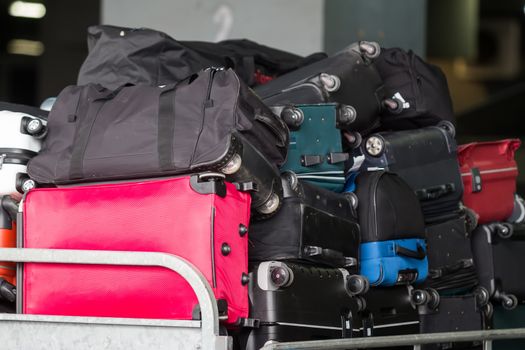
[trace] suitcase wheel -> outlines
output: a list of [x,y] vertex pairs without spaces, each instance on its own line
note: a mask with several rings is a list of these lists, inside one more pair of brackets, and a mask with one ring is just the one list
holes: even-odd
[[360,41],[359,44],[359,48],[362,54],[363,54],[370,59],[374,59],[378,57],[379,56],[381,51],[380,48],[379,44],[375,42],[364,41]]
[[256,209],[258,212],[264,215],[268,215],[273,213],[274,212],[279,208],[280,204],[280,199],[278,195],[274,193],[272,193],[268,200]]
[[346,285],[347,289],[347,290],[352,296],[359,295],[365,294],[368,291],[370,286],[369,282],[367,278],[361,275],[351,275],[347,277]]
[[400,114],[403,110],[403,102],[397,98],[388,98],[382,101],[382,106],[386,109],[392,114]]
[[471,209],[467,207],[463,207],[463,209],[465,216],[466,229],[469,234],[471,232],[477,227],[478,223],[478,215]]
[[325,73],[321,73],[319,77],[321,83],[324,89],[328,92],[334,92],[338,90],[340,88],[341,84],[339,77]]
[[362,143],[362,137],[360,133],[356,132],[351,132],[345,131],[344,130],[343,135],[349,146],[353,149],[355,149],[359,147]]
[[22,126],[24,131],[28,134],[37,138],[44,138],[47,134],[47,129],[42,120],[34,118],[27,116],[26,116],[22,118]]
[[473,292],[476,298],[477,307],[482,308],[489,304],[490,296],[490,295],[487,289],[479,286]]
[[354,122],[357,118],[357,113],[354,107],[349,105],[341,105],[340,112],[340,117],[338,118],[337,125],[338,128],[343,128]]
[[439,294],[434,288],[428,288],[424,290],[418,289],[412,291],[411,298],[413,304],[417,306],[422,306],[426,305],[431,310],[435,309],[439,306],[440,298]]
[[270,272],[270,279],[273,285],[278,288],[282,288],[290,286],[292,284],[294,277],[293,271],[290,268],[283,264],[283,265],[273,267]]
[[302,110],[298,108],[292,107],[286,107],[282,110],[280,115],[282,119],[292,131],[298,130],[304,121],[304,114]]
[[344,192],[344,194],[348,199],[354,209],[357,209],[358,205],[358,199],[357,195],[353,192]]
[[501,238],[504,239],[509,239],[513,234],[513,227],[511,224],[507,223],[495,223],[493,227],[494,232]]
[[18,192],[23,194],[36,187],[36,183],[34,180],[30,179],[28,175],[26,174],[19,173],[18,175],[17,173],[16,185],[16,189]]
[[370,156],[377,157],[381,156],[383,152],[385,147],[385,143],[382,137],[378,136],[371,136],[366,140],[365,145],[365,149],[366,151]]
[[454,138],[456,134],[455,127],[450,121],[442,120],[436,125],[439,127],[447,131],[452,138]]
[[240,155],[238,154],[234,154],[232,158],[229,161],[224,167],[220,168],[220,172],[224,174],[229,175],[236,173],[240,168],[242,163],[242,159]]
[[501,292],[497,291],[494,295],[494,299],[501,303],[502,307],[507,310],[512,310],[516,308],[518,304],[518,300],[516,296],[512,294],[508,294]]
[[294,172],[290,171],[286,171],[281,174],[281,175],[283,179],[287,182],[289,186],[292,191],[296,191],[299,183],[299,180],[297,176]]

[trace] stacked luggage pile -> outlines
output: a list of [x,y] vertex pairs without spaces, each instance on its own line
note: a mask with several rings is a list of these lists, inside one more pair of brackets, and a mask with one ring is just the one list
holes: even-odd
[[[185,258],[201,272],[214,291],[223,324],[238,349],[258,349],[268,342],[489,329],[493,301],[511,309],[525,298],[519,273],[511,257],[520,259],[525,206],[516,192],[517,167],[513,157],[520,140],[505,140],[456,146],[452,108],[445,77],[438,68],[401,49],[381,49],[377,43],[358,42],[333,55],[316,54],[303,58],[244,40],[217,43],[179,42],[155,30],[96,26],[89,29],[89,54],[79,73],[79,85],[64,88],[49,112],[18,105],[0,104],[1,246],[8,247],[165,252]],[[2,264],[0,291],[6,312],[12,311],[18,297],[18,312],[30,314],[175,319],[199,319],[197,299],[186,282],[163,268],[25,263],[15,277],[13,264]],[[439,344],[437,348],[450,348],[459,344]]]

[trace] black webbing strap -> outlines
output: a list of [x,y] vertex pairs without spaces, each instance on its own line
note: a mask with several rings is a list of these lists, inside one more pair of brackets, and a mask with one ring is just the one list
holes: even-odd
[[97,90],[94,98],[90,99],[92,90],[91,87],[83,89],[80,93],[75,117],[70,121],[78,123],[75,132],[73,147],[71,158],[69,175],[71,180],[80,179],[84,179],[83,163],[84,159],[84,155],[90,139],[92,129],[101,108],[104,100],[111,99],[117,95],[123,87],[112,91],[103,89],[98,86],[94,86]]
[[164,90],[161,93],[159,99],[158,126],[158,146],[159,166],[161,170],[170,170],[173,166],[172,162],[173,158],[173,142],[175,127],[175,102],[176,84],[166,86]]

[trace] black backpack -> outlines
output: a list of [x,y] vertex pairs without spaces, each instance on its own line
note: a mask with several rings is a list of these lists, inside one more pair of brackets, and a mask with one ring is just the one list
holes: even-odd
[[381,49],[381,55],[376,59],[375,64],[384,82],[385,93],[389,99],[385,100],[381,118],[381,126],[379,130],[406,130],[435,125],[443,119],[454,123],[454,115],[446,78],[440,68],[428,63],[411,51],[407,52],[398,48]]
[[88,44],[89,54],[80,69],[77,85],[96,83],[112,90],[127,84],[163,85],[177,82],[202,69],[210,66],[232,68],[243,81],[251,87],[264,83],[273,78],[300,67],[325,58],[327,54],[321,53],[313,54],[304,58],[297,55],[269,47],[247,40],[228,40],[217,43],[190,41],[178,41],[162,32],[145,28],[130,28],[102,25],[88,27]]

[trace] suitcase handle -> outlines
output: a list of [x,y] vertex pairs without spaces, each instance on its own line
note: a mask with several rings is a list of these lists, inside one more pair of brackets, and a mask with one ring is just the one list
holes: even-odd
[[346,267],[357,266],[357,259],[353,257],[348,257],[344,256],[342,252],[335,250],[321,247],[317,246],[305,246],[303,250],[305,256],[312,258],[314,257],[325,262],[338,267]]
[[448,183],[437,186],[423,189],[415,190],[416,194],[419,200],[431,200],[436,199],[442,197],[447,194],[455,192],[455,187],[454,183]]
[[416,251],[397,245],[395,247],[395,253],[398,255],[407,256],[405,257],[413,258],[418,260],[422,260],[426,257],[426,253],[423,247],[418,243],[417,245],[417,249]]

